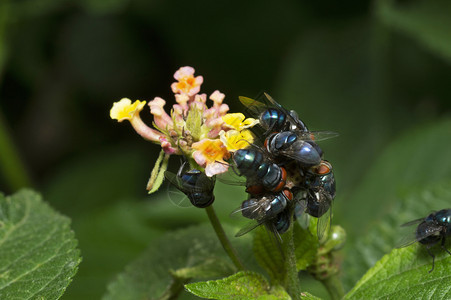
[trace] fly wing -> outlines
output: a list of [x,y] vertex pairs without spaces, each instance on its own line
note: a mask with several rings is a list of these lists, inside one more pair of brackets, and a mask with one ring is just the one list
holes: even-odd
[[401,227],[409,227],[407,226],[417,225],[424,221],[425,218],[420,218],[415,220],[402,224]]
[[340,135],[336,132],[332,131],[312,131],[308,132],[298,133],[298,137],[302,140],[309,141],[314,141],[316,142],[325,140],[339,136]]
[[318,220],[317,227],[317,231],[318,241],[320,241],[320,243],[330,230],[331,224],[331,219],[332,213],[331,215],[332,208],[330,204],[330,207],[320,207],[320,211],[323,210],[323,213],[319,218]]
[[205,192],[212,193],[215,185],[216,177],[217,176],[209,177],[203,173],[201,173],[197,180],[194,188],[193,189],[194,191],[199,192]]
[[247,218],[260,220],[264,220],[264,216],[261,216],[261,206],[260,202],[255,199],[252,198],[244,201],[248,201],[251,203],[247,203],[245,207],[242,205],[231,213],[231,217],[243,217],[243,216]]
[[[192,207],[192,205],[187,196],[185,192],[186,191],[183,186],[179,177],[175,174],[171,172],[167,171],[165,173],[165,178],[170,182],[167,186],[167,194],[170,202],[171,202],[176,206],[184,208],[191,207]],[[176,187],[176,189],[175,189],[171,187]]]
[[265,104],[249,97],[239,96],[239,99],[242,104],[246,107],[245,112],[246,118],[249,115],[257,119],[259,119],[261,114],[268,106]]
[[235,235],[235,237],[240,237],[256,228],[265,222],[266,221],[262,220],[259,221],[254,220],[250,222],[238,231]]
[[175,187],[179,190],[185,193],[186,190],[185,189],[183,186],[183,185],[179,176],[169,171],[165,171],[165,178]]
[[216,175],[217,178],[220,182],[231,185],[245,186],[247,181],[246,177],[244,176],[240,176],[239,172],[234,164],[229,164],[229,168],[227,172]]
[[[428,228],[428,230],[418,233],[417,230],[418,227],[414,227],[410,228],[408,233],[402,235],[402,236],[399,240],[396,245],[396,248],[403,248],[423,239],[435,234],[441,231],[441,227],[431,224]],[[420,223],[425,220],[423,219],[419,219],[407,223],[402,225],[402,227],[404,227],[409,226],[406,224],[412,225]]]

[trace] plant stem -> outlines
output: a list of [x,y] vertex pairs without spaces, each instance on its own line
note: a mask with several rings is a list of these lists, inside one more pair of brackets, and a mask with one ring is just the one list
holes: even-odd
[[245,269],[242,263],[238,257],[236,251],[232,246],[226,235],[224,230],[218,218],[212,205],[205,208],[210,221],[214,229],[218,238],[227,254],[230,258],[238,270],[243,270]]
[[344,295],[344,289],[340,280],[337,273],[336,273],[323,280],[321,280],[322,283],[326,288],[332,300],[335,300],[342,299]]
[[294,227],[293,224],[293,220],[291,220],[291,224],[289,229],[284,235],[284,242],[283,246],[285,261],[285,267],[286,275],[284,285],[286,290],[293,300],[297,300],[301,298],[301,292],[299,278],[296,266],[295,245],[294,247],[293,231]]

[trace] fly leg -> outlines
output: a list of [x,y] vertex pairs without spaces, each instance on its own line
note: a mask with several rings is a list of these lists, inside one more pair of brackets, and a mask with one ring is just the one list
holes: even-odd
[[443,236],[441,242],[441,248],[446,251],[450,256],[451,254],[451,252],[445,247],[445,243],[446,239],[445,236]]
[[432,263],[432,267],[430,271],[429,269],[429,273],[431,273],[434,269],[435,255],[433,254],[432,253],[430,250],[431,245],[427,245],[429,246],[426,246],[426,249],[429,255],[433,258]]

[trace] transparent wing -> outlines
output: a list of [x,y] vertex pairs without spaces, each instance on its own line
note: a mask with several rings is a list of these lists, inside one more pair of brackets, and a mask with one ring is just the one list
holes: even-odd
[[309,215],[305,212],[307,205],[307,201],[303,200],[300,200],[296,201],[294,211],[294,215],[297,221],[303,229],[307,229],[309,225]]
[[424,221],[425,218],[420,218],[415,220],[402,224],[401,227],[409,227],[407,226],[417,225]]
[[265,218],[264,213],[262,214],[263,209],[261,209],[263,204],[255,199],[252,198],[244,201],[249,201],[245,207],[241,206],[233,211],[231,214],[231,217],[244,217],[257,220],[265,221],[268,218]]
[[336,132],[332,131],[309,131],[311,132],[306,132],[298,133],[298,137],[302,140],[309,141],[314,141],[316,142],[325,140],[339,136],[340,135]]
[[[330,230],[331,224],[331,215],[332,207],[328,207],[326,211],[319,217],[317,225],[317,231],[318,241],[320,241],[320,243]],[[322,208],[325,209],[327,208]]]
[[179,176],[169,171],[165,171],[165,178],[175,187],[179,190],[183,192],[185,192],[185,188],[184,188]]
[[259,117],[261,112],[263,112],[267,107],[267,105],[254,99],[248,97],[240,96],[239,95],[239,99],[242,104],[248,109],[251,115],[255,117]]
[[183,191],[183,187],[181,186],[180,179],[177,175],[168,171],[165,172],[165,177],[169,182],[167,185],[167,194],[170,202],[174,204],[176,206],[184,208],[192,207],[192,205],[187,196]]
[[233,164],[229,164],[229,169],[227,172],[216,175],[217,178],[220,182],[231,185],[244,186],[246,185],[247,180],[245,176],[241,176],[240,177],[239,172]]
[[251,231],[261,225],[266,221],[262,220],[259,220],[261,221],[252,220],[254,221],[251,221],[237,232],[235,235],[235,237],[239,237],[242,236],[247,233]]
[[[419,233],[417,231],[418,226],[409,228],[409,230],[407,233],[403,233],[401,238],[397,241],[396,248],[402,248],[410,245],[416,242],[424,239],[437,233],[441,231],[442,228],[440,226],[436,226],[432,224],[428,226],[428,230],[424,230]],[[402,225],[402,227],[406,227],[409,226],[405,224],[408,224],[412,225],[420,223],[425,220],[423,219],[419,219],[407,223]]]

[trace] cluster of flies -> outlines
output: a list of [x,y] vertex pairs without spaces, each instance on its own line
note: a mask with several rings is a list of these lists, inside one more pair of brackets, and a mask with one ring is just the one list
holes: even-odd
[[[309,131],[304,122],[300,120],[296,112],[285,109],[268,95],[264,94],[257,100],[240,96],[240,100],[246,107],[250,115],[259,119],[259,125],[253,128],[258,141],[245,148],[234,152],[229,162],[230,170],[241,179],[219,178],[226,183],[245,185],[249,197],[231,214],[239,214],[253,221],[235,235],[240,236],[263,224],[278,236],[289,228],[292,216],[305,219],[306,214],[318,218],[317,227],[318,240],[322,239],[331,221],[331,209],[336,190],[335,180],[331,163],[323,159],[323,151],[316,142],[338,135],[330,131]],[[404,236],[397,248],[405,247],[417,241],[426,247],[427,252],[433,258],[431,273],[434,268],[435,256],[429,249],[438,243],[444,251],[451,255],[450,251],[445,248],[446,237],[451,236],[451,209],[444,209],[432,213],[425,217],[403,224],[403,227],[417,225],[409,235]],[[215,198],[213,191],[216,177],[208,177],[202,172],[196,169],[191,169],[185,160],[177,174],[166,171],[165,176],[170,182],[186,195],[192,205],[203,208],[212,204]]]
[[[232,214],[239,214],[252,221],[238,232],[236,236],[240,236],[263,224],[278,236],[289,229],[293,214],[302,220],[306,220],[306,214],[318,219],[317,232],[319,240],[323,237],[331,222],[331,209],[336,189],[334,176],[331,163],[323,159],[323,151],[316,142],[338,135],[329,131],[309,131],[304,122],[299,119],[296,112],[287,110],[275,101],[268,94],[264,94],[256,100],[240,96],[240,100],[247,109],[246,115],[251,115],[259,120],[259,125],[252,128],[257,139],[246,148],[235,151],[228,162],[229,166],[228,175],[219,177],[224,183],[245,185],[249,196]],[[166,172],[165,176],[173,185],[186,194],[192,204],[197,207],[206,207],[212,204],[214,200],[213,190],[215,183],[215,177],[208,177],[199,170],[189,168],[187,163],[183,163],[177,174]]]

